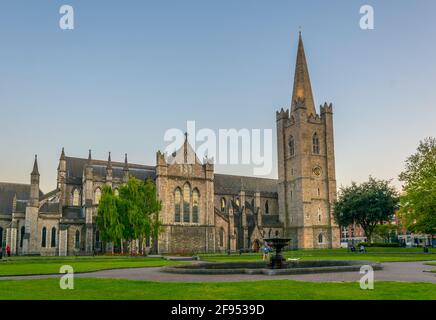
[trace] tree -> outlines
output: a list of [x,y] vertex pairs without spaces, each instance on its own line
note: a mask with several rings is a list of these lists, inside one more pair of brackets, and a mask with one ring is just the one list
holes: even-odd
[[334,207],[334,214],[336,222],[342,226],[347,226],[353,224],[359,224],[363,229],[367,238],[368,242],[371,242],[372,236],[377,225],[391,219],[398,204],[398,192],[391,186],[389,181],[379,180],[369,177],[369,181],[363,183],[359,185],[353,182],[351,186],[341,188],[339,198]]
[[126,184],[121,187],[119,191],[120,204],[119,208],[122,217],[124,217],[123,223],[125,227],[124,230],[124,239],[130,241],[138,239],[141,245],[144,238],[150,234],[150,216],[148,207],[148,203],[146,200],[145,186],[143,182],[133,177],[131,177]]
[[150,234],[152,241],[152,247],[151,251],[154,253],[158,253],[158,248],[157,244],[159,235],[162,231],[162,225],[159,214],[162,208],[162,203],[159,199],[157,193],[156,187],[154,183],[149,177],[145,183],[145,197],[147,205],[148,214],[150,215]]
[[124,230],[124,226],[118,209],[119,205],[119,201],[115,195],[112,189],[108,186],[104,186],[102,190],[102,195],[99,203],[98,210],[98,214],[96,218],[96,225],[100,233],[101,239],[105,242],[111,242],[115,244],[120,243],[123,237]]
[[145,239],[149,237],[153,238],[153,251],[157,249],[157,241],[159,233],[163,230],[159,216],[162,206],[157,194],[155,184],[151,178],[144,182],[133,177],[130,177],[127,183],[119,188],[119,196],[116,196],[110,187],[104,186],[101,200],[99,204],[96,223],[104,241],[112,242],[115,244],[120,244],[123,252],[123,242],[124,240],[130,243],[131,249],[133,241],[139,240],[139,249],[143,254],[143,244]]
[[416,153],[412,155],[406,160],[405,169],[399,176],[400,181],[404,182],[403,189],[403,194],[400,199],[400,216],[409,231],[431,234],[436,233],[436,138],[428,138],[420,142]]
[[393,237],[399,229],[399,227],[400,226],[389,223],[385,224],[381,224],[377,225],[376,226],[374,230],[374,236],[379,237],[382,241],[387,242],[391,242],[391,241]]

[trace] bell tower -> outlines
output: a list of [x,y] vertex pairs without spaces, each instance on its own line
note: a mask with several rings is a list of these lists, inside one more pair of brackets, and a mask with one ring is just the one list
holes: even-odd
[[316,111],[302,37],[300,32],[299,37],[292,98],[290,110],[282,109],[276,113],[277,126],[279,191],[279,209],[280,219],[284,225],[284,236],[291,238],[291,247],[308,249],[315,248],[332,248],[339,247],[339,228],[335,225],[333,217],[333,204],[336,198],[336,187],[333,130],[333,118],[332,105],[326,103],[320,107],[320,114]]

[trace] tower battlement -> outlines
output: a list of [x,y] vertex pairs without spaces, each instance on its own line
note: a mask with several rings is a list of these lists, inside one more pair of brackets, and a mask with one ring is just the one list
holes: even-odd
[[333,107],[332,103],[328,104],[327,103],[326,101],[323,106],[322,104],[320,107],[320,113],[323,114],[328,113],[332,114],[333,112]]
[[282,120],[290,119],[289,118],[289,109],[284,110],[282,107],[281,110],[276,112],[276,119],[277,121]]

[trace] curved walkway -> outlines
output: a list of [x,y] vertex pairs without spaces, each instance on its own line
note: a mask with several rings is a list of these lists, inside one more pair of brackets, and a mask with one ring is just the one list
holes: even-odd
[[[295,275],[285,275],[277,276],[238,274],[239,275],[198,275],[165,273],[160,271],[160,267],[116,269],[75,274],[75,278],[105,278],[135,280],[171,282],[223,282],[246,281],[271,280],[281,280],[285,279],[318,282],[351,282],[358,281],[361,276],[358,272],[344,272]],[[436,284],[436,273],[426,272],[424,271],[435,270],[436,266],[425,265],[430,261],[424,262],[401,262],[383,263],[383,270],[375,271],[375,281],[427,282]],[[0,280],[12,280],[35,279],[59,277],[61,275],[35,275],[31,276],[22,276],[0,277]]]

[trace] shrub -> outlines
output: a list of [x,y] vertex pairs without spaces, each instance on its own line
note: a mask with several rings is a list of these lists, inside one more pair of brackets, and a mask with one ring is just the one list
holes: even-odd
[[400,247],[400,244],[398,243],[372,243],[362,242],[358,244],[358,246],[362,245],[366,247]]

